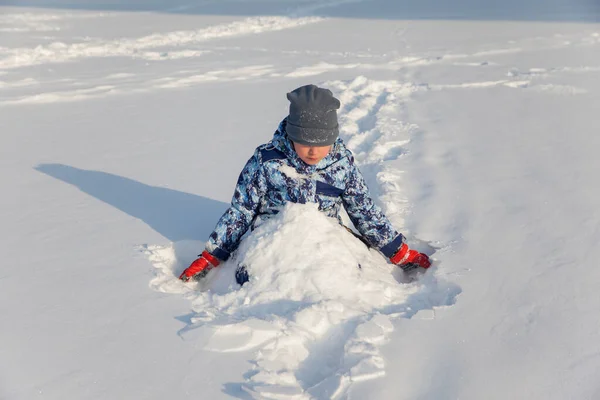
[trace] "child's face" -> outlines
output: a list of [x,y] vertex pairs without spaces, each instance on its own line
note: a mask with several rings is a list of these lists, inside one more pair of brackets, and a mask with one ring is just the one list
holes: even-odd
[[315,165],[325,157],[326,157],[331,149],[332,145],[326,146],[312,146],[304,145],[297,143],[293,142],[294,148],[299,157],[307,164],[311,165]]

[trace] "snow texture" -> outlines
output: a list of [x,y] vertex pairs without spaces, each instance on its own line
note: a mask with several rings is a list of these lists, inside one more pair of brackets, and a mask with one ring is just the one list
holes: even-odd
[[[181,337],[202,349],[224,352],[254,350],[255,355],[240,387],[256,398],[343,398],[352,383],[385,375],[385,363],[379,347],[387,341],[394,318],[411,318],[422,310],[434,310],[437,306],[451,306],[460,290],[455,284],[438,281],[431,272],[420,280],[408,284],[400,270],[346,231],[336,219],[324,216],[315,205],[288,204],[281,213],[262,224],[244,240],[235,257],[212,271],[198,286],[200,293],[190,292],[188,286],[178,281],[177,276],[200,245],[180,244],[144,249],[159,272],[152,285],[158,291],[172,293],[187,293],[195,311],[188,326],[180,331]],[[251,280],[240,289],[233,276],[238,265],[246,266]]]
[[[600,343],[598,339],[600,224],[598,105],[600,101],[600,6],[592,0],[507,0],[502,2],[357,0],[159,0],[118,2],[101,0],[26,0],[0,2],[0,177],[0,239],[3,263],[0,267],[0,399],[324,399],[440,400],[511,399],[551,400],[599,398]],[[246,236],[237,254],[198,283],[183,284],[175,277],[198,255],[230,200],[235,182],[253,149],[269,140],[289,108],[285,93],[309,82],[330,89],[340,101],[340,133],[364,176],[374,200],[410,245],[433,256],[434,266],[422,275],[406,276],[311,205],[293,205]],[[246,265],[252,278],[241,289],[232,277],[239,263]]]

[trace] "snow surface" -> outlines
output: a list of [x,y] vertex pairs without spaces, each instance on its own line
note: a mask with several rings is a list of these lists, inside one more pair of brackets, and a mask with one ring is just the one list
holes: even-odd
[[[512,1],[491,4],[469,1],[313,0],[132,1],[122,5],[100,0],[0,1],[0,152],[2,265],[0,269],[0,399],[208,398],[271,399],[600,399],[600,301],[597,295],[600,273],[594,268],[600,253],[599,123],[600,89],[600,5],[592,0]],[[267,141],[287,110],[286,92],[309,82],[330,88],[341,101],[341,134],[354,154],[378,204],[415,247],[432,255],[435,265],[424,274],[406,276],[310,205],[292,205],[249,235],[234,258],[211,272],[204,282],[184,284],[176,277],[197,254],[229,201],[238,174],[256,146]],[[238,264],[248,265],[252,280],[240,289],[232,276]]]
[[[154,246],[145,249],[159,273],[150,285],[158,291],[185,295],[192,300],[194,313],[189,325],[180,331],[180,337],[206,350],[229,352],[258,349],[241,389],[259,398],[342,398],[352,383],[385,375],[385,363],[380,347],[393,329],[392,319],[401,318],[431,318],[433,307],[451,306],[460,290],[454,283],[438,282],[432,272],[418,280],[403,276],[401,270],[391,265],[375,250],[370,250],[341,226],[336,219],[324,217],[316,205],[290,204],[276,217],[259,226],[243,243],[234,258],[211,272],[194,290],[177,280],[174,272],[185,268],[200,244],[193,242],[179,242],[166,247]],[[234,277],[237,265],[246,265],[251,281],[240,288]]]

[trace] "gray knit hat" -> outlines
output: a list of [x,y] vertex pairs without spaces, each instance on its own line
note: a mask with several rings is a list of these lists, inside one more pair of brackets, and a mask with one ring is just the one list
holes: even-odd
[[287,94],[287,97],[290,102],[289,114],[287,118],[286,132],[292,141],[300,144],[312,146],[325,146],[332,145],[336,140],[339,134],[337,115],[336,110],[340,108],[340,104],[339,100],[335,98],[330,90],[318,87],[314,85],[307,85],[298,88]]

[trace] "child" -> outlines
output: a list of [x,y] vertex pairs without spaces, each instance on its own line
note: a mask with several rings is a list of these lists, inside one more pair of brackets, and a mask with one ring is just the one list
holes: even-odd
[[[313,202],[318,203],[320,211],[341,221],[339,213],[342,205],[365,242],[371,247],[376,248],[394,263],[407,271],[418,267],[427,268],[431,265],[428,256],[408,248],[404,236],[396,231],[378,206],[373,203],[362,175],[355,164],[353,156],[339,137],[337,115],[340,103],[329,90],[308,84],[288,93],[287,97],[290,102],[289,115],[282,121],[270,142],[258,147],[240,174],[230,207],[219,220],[200,257],[184,270],[179,278],[184,281],[201,278],[212,268],[227,260],[236,249],[247,230],[263,220],[278,213],[280,208],[287,202],[302,203]],[[249,278],[243,267],[236,272],[237,283],[244,284]]]

